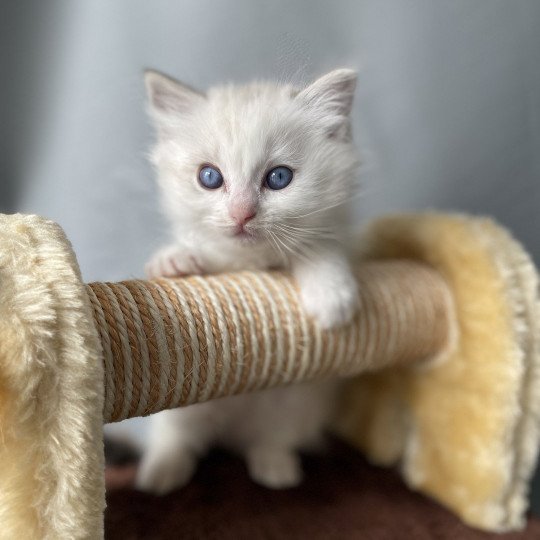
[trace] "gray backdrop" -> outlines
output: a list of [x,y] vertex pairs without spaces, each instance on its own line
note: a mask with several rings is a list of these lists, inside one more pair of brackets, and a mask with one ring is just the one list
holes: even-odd
[[97,0],[78,2],[65,0],[3,2],[0,23],[1,115],[0,212],[22,211],[42,214],[59,222],[72,240],[86,280],[117,279],[142,275],[143,263],[160,241],[164,228],[157,212],[152,172],[144,157],[151,135],[143,110],[142,68],[158,68],[202,88],[220,81],[273,77],[301,82],[336,66],[351,66],[361,69],[355,113],[355,132],[363,153],[365,197],[358,203],[358,219],[398,210],[441,208],[493,215],[517,235],[540,263],[540,1],[530,0],[333,0],[216,1],[206,0]]

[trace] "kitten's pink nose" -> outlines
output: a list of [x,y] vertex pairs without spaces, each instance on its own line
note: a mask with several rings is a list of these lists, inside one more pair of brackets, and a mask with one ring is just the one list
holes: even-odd
[[256,216],[256,209],[251,206],[236,206],[231,208],[229,213],[231,217],[235,222],[238,226],[244,226],[245,224]]

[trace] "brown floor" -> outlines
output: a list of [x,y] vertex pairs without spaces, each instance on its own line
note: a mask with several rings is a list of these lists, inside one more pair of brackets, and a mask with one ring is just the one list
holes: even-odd
[[248,479],[242,460],[217,452],[202,463],[194,480],[185,488],[161,498],[126,489],[112,491],[107,495],[108,506],[105,516],[106,539],[115,540],[163,539],[270,540],[278,539],[339,540],[355,539],[376,540],[469,540],[496,539],[501,540],[540,539],[540,519],[531,519],[525,532],[500,535],[482,533],[466,527],[450,513],[425,497],[410,492],[394,472],[369,466],[360,455],[345,445],[336,443],[326,456],[304,458],[306,477],[302,487],[283,491],[270,491],[254,484]]

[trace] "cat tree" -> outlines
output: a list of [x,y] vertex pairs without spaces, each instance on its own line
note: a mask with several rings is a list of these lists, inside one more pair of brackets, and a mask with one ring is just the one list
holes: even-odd
[[438,500],[472,526],[495,531],[520,529],[524,523],[528,485],[538,452],[540,399],[538,390],[540,333],[537,272],[522,247],[506,231],[489,220],[452,215],[427,214],[386,218],[373,223],[359,243],[363,253],[356,270],[360,288],[360,311],[350,326],[323,332],[302,312],[294,283],[286,274],[249,272],[169,280],[83,284],[71,246],[59,226],[36,216],[0,216],[0,538],[102,538],[104,491],[102,427],[104,423],[237,393],[333,375],[349,377],[334,429],[379,465],[400,464],[406,483]]

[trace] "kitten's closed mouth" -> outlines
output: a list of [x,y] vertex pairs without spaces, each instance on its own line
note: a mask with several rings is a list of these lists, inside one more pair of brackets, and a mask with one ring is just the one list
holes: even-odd
[[237,230],[233,233],[234,238],[244,242],[253,242],[257,240],[257,238],[255,234],[246,230],[242,228]]

